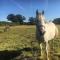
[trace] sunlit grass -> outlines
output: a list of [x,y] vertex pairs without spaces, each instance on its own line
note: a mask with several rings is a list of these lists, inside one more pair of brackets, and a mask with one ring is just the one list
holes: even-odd
[[[27,47],[31,47],[31,42],[35,40],[36,40],[35,34],[36,28],[35,30],[35,26],[29,26],[31,25],[28,26],[24,25],[26,26],[22,25],[24,26],[13,26],[9,28],[11,29],[6,32],[2,31],[4,30],[4,27],[0,27],[0,51],[5,50],[17,50]],[[60,53],[60,33],[59,31],[59,36],[53,40],[55,41],[53,42],[55,51]],[[60,32],[60,25],[57,26],[59,30]]]
[[[20,49],[26,47],[31,47],[31,41],[35,39],[35,26],[14,26],[9,28],[11,29],[9,31],[0,33],[0,50],[15,50]],[[3,31],[3,28],[0,30]]]

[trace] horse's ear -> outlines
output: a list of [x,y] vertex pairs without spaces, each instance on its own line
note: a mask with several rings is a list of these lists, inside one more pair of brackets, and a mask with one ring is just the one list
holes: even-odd
[[38,13],[38,8],[36,11],[36,15],[38,15],[39,11]]
[[43,16],[44,14],[44,9],[42,12]]

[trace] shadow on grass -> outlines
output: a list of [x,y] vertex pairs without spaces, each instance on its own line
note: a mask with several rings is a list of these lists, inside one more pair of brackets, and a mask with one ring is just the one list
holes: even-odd
[[4,51],[0,51],[0,60],[10,60],[17,56],[21,55],[23,53],[20,51],[10,51],[6,50]]
[[[28,47],[28,48],[24,48],[16,51],[8,51],[8,50],[5,50],[5,51],[0,51],[0,60],[35,60],[35,59],[33,59],[33,57],[25,56],[23,55],[22,51],[27,51],[28,52],[28,51],[36,50]],[[37,59],[36,59],[37,60]],[[39,59],[38,59],[39,60]]]

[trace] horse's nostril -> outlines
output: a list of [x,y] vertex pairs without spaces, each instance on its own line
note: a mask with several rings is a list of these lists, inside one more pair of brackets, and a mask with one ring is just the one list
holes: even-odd
[[45,31],[40,31],[40,35],[44,35],[45,33]]
[[44,31],[43,33],[44,35],[46,31]]

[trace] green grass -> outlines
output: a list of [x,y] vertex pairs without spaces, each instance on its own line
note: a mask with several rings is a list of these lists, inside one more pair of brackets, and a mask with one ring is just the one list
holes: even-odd
[[[22,25],[24,26],[13,26],[9,28],[11,29],[6,32],[3,32],[4,28],[5,27],[0,27],[0,51],[7,50],[17,50],[27,47],[32,47],[31,44],[32,41],[36,40],[35,34],[36,28],[35,30],[35,26],[28,26],[24,25],[26,26]],[[59,36],[53,40],[55,41],[53,42],[55,51],[60,53],[60,33],[59,31]],[[60,32],[60,25],[57,26],[58,28]],[[37,45],[37,43],[34,44]]]
[[58,29],[59,33],[58,31],[58,36],[54,38],[54,39],[49,41],[50,45],[52,49],[52,51],[53,49],[55,53],[60,53],[60,25],[57,25]]
[[1,27],[0,30],[1,31],[0,34],[0,50],[16,50],[27,47],[31,47],[31,41],[34,40],[35,40],[35,26],[12,26],[14,27],[10,27],[10,30],[6,32],[2,32],[4,28],[5,27]]

